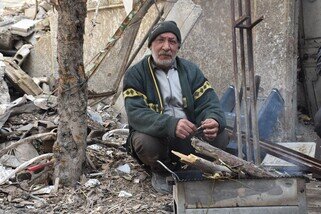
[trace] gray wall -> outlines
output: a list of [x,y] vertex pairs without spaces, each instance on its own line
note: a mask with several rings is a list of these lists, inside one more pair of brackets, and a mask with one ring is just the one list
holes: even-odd
[[[284,132],[284,139],[294,139],[296,119],[296,74],[297,52],[297,14],[295,5],[298,1],[290,0],[257,0],[252,2],[253,10],[252,20],[254,20],[264,14],[264,20],[254,28],[253,35],[255,63],[255,73],[261,76],[261,85],[259,95],[259,99],[264,100],[273,88],[279,89],[285,101],[286,110],[284,118],[280,122],[282,131]],[[195,0],[193,1],[201,6],[204,12],[186,40],[180,52],[180,55],[196,62],[205,73],[208,78],[220,97],[230,84],[233,84],[232,56],[231,35],[230,1],[214,0],[202,1],[204,0]]]

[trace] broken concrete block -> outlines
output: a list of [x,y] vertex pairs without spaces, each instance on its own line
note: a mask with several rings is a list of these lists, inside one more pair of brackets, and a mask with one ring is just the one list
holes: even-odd
[[42,88],[44,93],[50,93],[50,81],[49,77],[37,77],[33,78],[33,79],[37,85],[38,85]]
[[17,52],[13,58],[13,59],[16,63],[16,64],[20,66],[27,56],[29,55],[30,51],[30,50],[33,46],[29,44],[26,44],[22,46]]
[[26,37],[33,33],[35,29],[35,25],[37,21],[32,20],[28,19],[24,19],[20,21],[11,26],[11,33],[14,34],[19,35],[25,37]]

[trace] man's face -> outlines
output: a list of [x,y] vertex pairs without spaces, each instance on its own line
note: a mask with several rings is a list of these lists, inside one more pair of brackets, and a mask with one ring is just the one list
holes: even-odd
[[152,54],[153,59],[157,66],[163,69],[167,69],[171,67],[174,62],[176,56],[179,49],[179,43],[175,34],[168,32],[169,33],[164,33],[157,36],[153,42],[152,42],[150,47]]

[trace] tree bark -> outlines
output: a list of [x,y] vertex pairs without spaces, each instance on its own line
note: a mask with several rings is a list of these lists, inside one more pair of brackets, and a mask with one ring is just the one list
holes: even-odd
[[271,177],[276,177],[278,176],[273,173],[269,172],[261,168],[250,162],[248,162],[235,156],[215,147],[210,145],[210,144],[203,142],[197,139],[193,139],[192,141],[192,145],[197,151],[198,152],[209,157],[213,158],[217,160],[221,160],[232,168],[236,167],[240,170],[246,173],[250,176],[252,177],[265,178]]
[[58,12],[58,32],[57,36],[59,85],[58,90],[58,103],[59,123],[57,137],[53,150],[56,159],[54,176],[59,178],[62,185],[69,186],[75,186],[82,173],[85,160],[85,154],[87,130],[86,115],[88,95],[87,90],[87,78],[85,73],[83,60],[84,26],[87,11],[86,4],[86,0],[60,0],[55,2],[55,7]]

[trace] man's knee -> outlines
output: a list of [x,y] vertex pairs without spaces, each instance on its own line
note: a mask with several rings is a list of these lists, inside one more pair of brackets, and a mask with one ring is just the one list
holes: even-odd
[[168,157],[168,147],[165,142],[158,138],[152,136],[137,132],[134,132],[131,140],[132,148],[137,156],[139,160],[147,166],[151,167],[152,169],[158,166],[157,160],[164,161],[169,158]]

